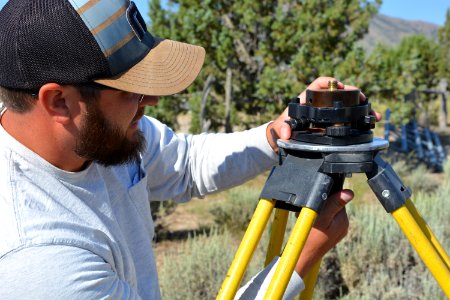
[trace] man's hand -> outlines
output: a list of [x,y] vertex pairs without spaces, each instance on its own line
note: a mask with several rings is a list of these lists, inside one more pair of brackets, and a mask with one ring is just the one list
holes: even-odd
[[[285,121],[289,119],[287,107],[282,114],[276,119],[271,123],[268,126],[266,130],[266,135],[269,143],[274,151],[278,153],[278,147],[276,143],[277,139],[288,140],[291,136],[291,128]],[[337,79],[330,77],[319,77],[312,82],[307,88],[308,89],[324,89],[328,88],[328,82]],[[348,85],[344,85],[343,83],[338,81],[338,89],[356,89],[356,87]],[[298,96],[300,103],[306,103],[306,90]],[[381,114],[376,112],[372,112],[375,116],[377,121],[381,120]],[[362,93],[360,93],[360,101],[364,101],[367,97]]]
[[320,259],[343,238],[347,234],[349,223],[345,208],[346,204],[353,199],[353,192],[350,190],[343,190],[330,196],[321,210],[309,235],[306,242],[295,268],[295,271],[303,278],[304,278],[312,266]]

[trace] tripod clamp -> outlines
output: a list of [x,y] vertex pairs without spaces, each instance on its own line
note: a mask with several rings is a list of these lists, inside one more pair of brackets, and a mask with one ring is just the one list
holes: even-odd
[[410,198],[412,194],[411,188],[404,186],[401,180],[390,165],[386,162],[378,155],[374,158],[374,165],[371,172],[366,172],[368,179],[368,183],[374,193],[382,205],[388,213],[391,213],[405,204],[406,200]]
[[366,173],[369,185],[385,209],[389,213],[402,206],[411,195],[411,190],[404,186],[402,182],[390,165],[383,161],[378,152],[388,147],[388,141],[376,137],[369,143],[341,146],[314,144],[290,140],[277,142],[280,149],[280,159],[279,166],[273,168],[261,193],[261,198],[277,200],[276,207],[298,212],[301,207],[307,207],[319,213],[323,204],[330,194],[342,188],[343,178],[354,173]]

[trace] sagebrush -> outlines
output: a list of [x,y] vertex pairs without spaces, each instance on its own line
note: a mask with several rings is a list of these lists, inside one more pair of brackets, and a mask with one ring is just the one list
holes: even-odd
[[[345,300],[362,299],[446,299],[443,293],[405,237],[394,220],[377,201],[362,201],[357,196],[347,208],[350,221],[349,235],[323,260],[332,259],[343,279],[343,286],[333,287],[323,263],[320,277],[314,295],[314,299],[339,299]],[[212,231],[211,235],[194,236],[184,243],[177,251],[163,254],[163,263],[160,272],[161,289],[164,299],[214,299],[226,274],[242,236],[243,228],[237,233],[236,226],[245,227],[252,211],[256,205],[258,190],[241,187],[224,194],[231,201],[216,209],[216,222],[225,226]],[[423,167],[400,175],[410,174],[403,180],[414,187],[413,202],[446,250],[450,249],[450,211],[448,201],[450,194],[450,164],[447,162],[442,180],[438,186]],[[266,232],[246,274],[254,274],[262,267],[268,238]],[[338,297],[335,292],[333,298],[326,293],[332,288],[341,292]],[[291,216],[289,227],[296,220]]]

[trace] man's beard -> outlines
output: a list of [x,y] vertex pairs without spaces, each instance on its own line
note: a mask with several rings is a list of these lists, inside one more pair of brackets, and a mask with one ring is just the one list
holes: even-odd
[[75,147],[74,151],[81,157],[85,158],[90,161],[94,161],[102,165],[107,166],[117,165],[140,160],[140,154],[144,149],[146,144],[144,136],[140,130],[135,131],[134,141],[127,139],[126,134],[119,126],[107,120],[96,104],[97,103],[87,103],[86,113],[83,117],[82,123]]

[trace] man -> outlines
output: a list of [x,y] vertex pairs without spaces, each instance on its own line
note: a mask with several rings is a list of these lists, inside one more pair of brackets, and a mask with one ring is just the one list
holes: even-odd
[[[199,73],[204,59],[204,48],[168,40],[157,39],[147,32],[144,22],[133,2],[121,0],[10,0],[0,13],[0,95],[4,105],[0,121],[0,234],[3,238],[0,242],[0,299],[159,299],[160,295],[152,247],[153,227],[149,202],[173,199],[181,202],[242,183],[277,164],[276,138],[289,139],[291,129],[285,124],[286,112],[273,122],[248,131],[231,134],[205,134],[196,136],[177,134],[156,120],[143,116],[144,106],[157,104],[159,96],[177,93],[189,86]],[[301,289],[301,279],[313,264],[345,235],[349,223],[343,207],[354,196],[349,190],[334,194],[327,203],[313,229],[292,278],[291,287],[285,296],[290,297]],[[310,85],[314,88],[325,88],[330,78],[319,78]],[[261,288],[250,283],[246,288]]]

